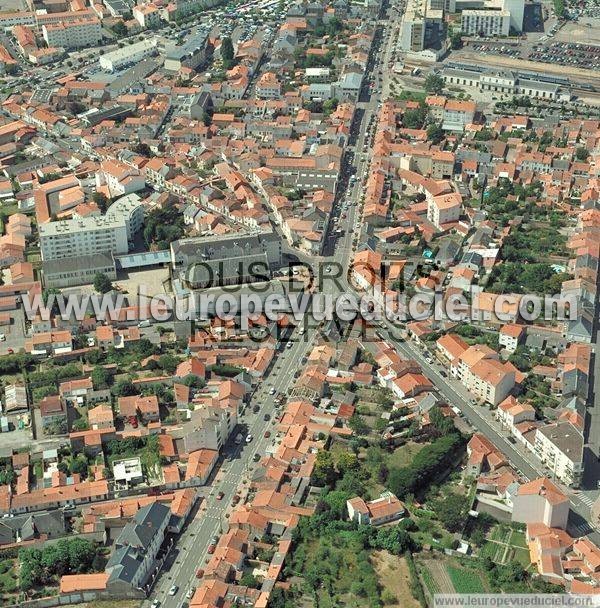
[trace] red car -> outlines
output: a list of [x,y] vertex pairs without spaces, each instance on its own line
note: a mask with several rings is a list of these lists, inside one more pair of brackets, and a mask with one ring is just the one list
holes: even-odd
[[234,495],[233,499],[232,500],[232,505],[237,505],[240,501],[241,499],[239,495]]
[[208,552],[209,554],[213,554],[214,553],[216,549],[216,545],[214,544],[210,544],[208,548]]
[[270,431],[266,431],[264,434],[265,439],[266,438],[269,438],[271,435]]
[[196,572],[196,577],[198,578],[202,578],[204,575],[204,570],[202,569],[198,569]]

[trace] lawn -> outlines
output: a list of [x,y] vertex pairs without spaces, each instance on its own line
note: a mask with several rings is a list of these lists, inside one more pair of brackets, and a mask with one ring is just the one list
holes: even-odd
[[513,531],[510,541],[510,544],[516,547],[527,549],[528,547],[526,540],[525,534],[523,532]]
[[531,565],[531,560],[530,553],[528,549],[520,548],[513,548],[514,555],[514,559],[517,561],[526,569]]
[[448,574],[453,585],[457,593],[465,594],[474,593],[484,593],[485,591],[481,577],[477,572],[454,566],[448,565],[447,568]]
[[424,447],[423,444],[419,444],[412,442],[409,442],[397,448],[387,456],[386,463],[389,468],[406,466],[411,463],[414,456]]

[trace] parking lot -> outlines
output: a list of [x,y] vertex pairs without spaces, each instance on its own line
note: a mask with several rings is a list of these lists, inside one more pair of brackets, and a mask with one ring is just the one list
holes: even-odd
[[468,46],[469,50],[482,53],[482,54],[503,55],[510,57],[520,57],[522,52],[521,47],[517,45],[506,45],[486,43],[475,43]]
[[0,355],[10,354],[12,352],[16,353],[24,348],[25,340],[25,326],[23,309],[18,309],[10,312],[14,323],[0,327],[0,336],[4,336],[4,339],[0,340]]
[[563,65],[570,65],[586,69],[596,69],[600,68],[600,46],[568,42],[554,42],[549,45],[536,47],[529,56],[530,60]]

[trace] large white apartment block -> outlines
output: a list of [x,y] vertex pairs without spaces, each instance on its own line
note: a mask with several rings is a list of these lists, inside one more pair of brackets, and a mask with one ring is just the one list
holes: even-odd
[[428,29],[431,30],[442,25],[444,12],[443,8],[439,8],[442,3],[428,0],[408,0],[401,24],[400,29],[400,43],[403,50],[410,52],[421,52],[427,48]]
[[523,27],[524,7],[524,0],[452,0],[451,4],[454,4],[450,12],[462,12],[461,25],[464,34],[478,34],[482,32],[488,35],[508,35],[511,29],[515,32],[521,32]]
[[49,47],[62,47],[66,49],[87,47],[97,45],[102,41],[102,30],[100,21],[97,17],[92,19],[84,19],[73,21],[48,24],[42,26],[42,35]]
[[500,36],[508,36],[510,31],[510,12],[506,11],[499,11],[480,9],[474,9],[472,10],[463,10],[461,17],[461,29],[464,34],[469,35]]
[[567,485],[578,487],[583,469],[583,447],[584,443],[583,436],[579,429],[567,421],[560,421],[539,428],[536,432],[533,450],[551,472],[553,476],[559,479]]
[[129,251],[129,242],[137,231],[141,228],[143,221],[143,207],[137,195],[131,195],[124,200],[115,202],[108,210],[105,216],[98,216],[76,217],[71,219],[47,223],[39,225],[40,244],[42,261],[56,260],[62,258],[71,258],[109,252],[116,254],[123,254]]
[[89,217],[52,222],[40,225],[40,244],[42,261],[48,261],[63,258],[97,254],[103,252],[112,252],[116,254],[123,254],[128,252],[127,230],[123,218],[105,217]]
[[537,524],[542,523],[551,528],[566,529],[569,512],[569,499],[552,481],[546,478],[540,478],[521,485],[512,499],[513,504],[512,521],[528,524]]

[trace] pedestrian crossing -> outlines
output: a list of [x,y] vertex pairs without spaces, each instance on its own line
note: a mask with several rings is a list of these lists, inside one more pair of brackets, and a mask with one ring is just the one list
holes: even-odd
[[580,491],[573,492],[574,493],[582,503],[591,508],[597,499]]
[[574,537],[586,536],[592,532],[593,530],[589,524],[583,523],[582,524],[574,525],[569,526],[569,530]]

